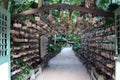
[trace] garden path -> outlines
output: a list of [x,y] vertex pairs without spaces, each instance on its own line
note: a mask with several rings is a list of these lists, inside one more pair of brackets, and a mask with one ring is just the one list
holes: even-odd
[[66,47],[64,48],[63,48],[61,52],[55,57],[50,60],[47,68],[44,69],[42,73],[38,76],[36,80],[90,80],[90,76],[85,67],[75,55],[74,50],[73,52],[72,47]]

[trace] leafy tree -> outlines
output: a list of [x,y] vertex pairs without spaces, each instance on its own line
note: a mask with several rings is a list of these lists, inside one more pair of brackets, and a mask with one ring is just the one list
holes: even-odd
[[38,6],[38,2],[35,0],[1,0],[0,3],[0,5],[7,9],[11,14],[18,13],[32,8],[37,8]]
[[108,6],[111,2],[111,0],[97,0],[96,3],[96,8],[99,9],[100,8],[104,10],[107,10]]
[[50,3],[50,5],[60,3],[73,5],[80,5],[82,0],[51,0]]
[[96,3],[96,8],[98,9],[102,9],[106,11],[114,12],[119,6],[120,5],[120,1],[118,0],[97,0]]
[[107,10],[111,12],[113,12],[120,6],[118,4],[114,3],[109,5]]

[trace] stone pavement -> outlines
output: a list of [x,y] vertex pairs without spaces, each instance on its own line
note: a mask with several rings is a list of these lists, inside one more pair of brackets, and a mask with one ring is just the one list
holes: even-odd
[[74,52],[71,47],[65,47],[58,55],[49,61],[48,67],[44,69],[42,73],[38,76],[36,80],[90,80],[90,76],[86,69],[77,57],[76,57]]

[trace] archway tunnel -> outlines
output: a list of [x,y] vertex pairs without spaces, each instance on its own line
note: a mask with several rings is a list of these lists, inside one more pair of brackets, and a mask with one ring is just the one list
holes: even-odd
[[[81,75],[81,79],[71,79],[69,80],[82,80],[82,79],[87,80],[119,80],[119,71],[115,71],[118,69],[117,65],[117,59],[119,63],[119,34],[120,28],[119,30],[120,24],[120,9],[118,8],[114,13],[97,9],[96,8],[92,6],[95,4],[93,0],[93,3],[86,2],[86,5],[82,5],[78,6],[67,4],[60,4],[44,5],[41,7],[34,9],[29,10],[19,13],[13,14],[11,17],[10,33],[11,59],[11,80],[41,80],[41,77],[40,79],[36,78],[43,73],[45,69],[48,69],[45,67],[49,67],[49,63],[53,63],[51,62],[51,58],[53,62],[60,58],[54,58],[60,56],[65,56],[63,57],[67,59],[65,60],[70,60],[68,63],[71,61],[71,55],[75,58],[73,58],[73,64],[71,65],[75,65],[74,60],[77,61],[81,62],[82,66],[78,65],[81,67],[84,67],[87,72],[87,77],[89,77],[89,79],[82,78],[82,76]],[[62,63],[65,63],[65,61],[62,57],[61,59],[63,59]],[[63,78],[63,80],[68,79],[70,78]],[[64,51],[68,49],[70,51]],[[58,64],[59,60],[58,62],[54,62]],[[78,70],[79,72],[79,68],[77,68]],[[76,73],[77,75],[77,71],[76,69]],[[57,79],[55,78],[55,80],[59,80]],[[69,67],[71,66],[66,66]]]

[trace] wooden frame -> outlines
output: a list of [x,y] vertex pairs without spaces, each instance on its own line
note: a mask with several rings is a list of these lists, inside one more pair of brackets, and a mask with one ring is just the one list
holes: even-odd
[[28,10],[20,13],[15,14],[12,16],[12,20],[16,18],[18,18],[23,16],[27,16],[27,15],[39,13],[43,11],[48,11],[52,9],[61,9],[62,8],[63,9],[76,10],[87,13],[92,13],[90,14],[97,15],[107,17],[114,17],[114,13],[108,12],[106,12],[102,10],[96,10],[83,7],[77,6],[66,4],[53,4],[55,5],[51,5],[37,8],[37,9]]

